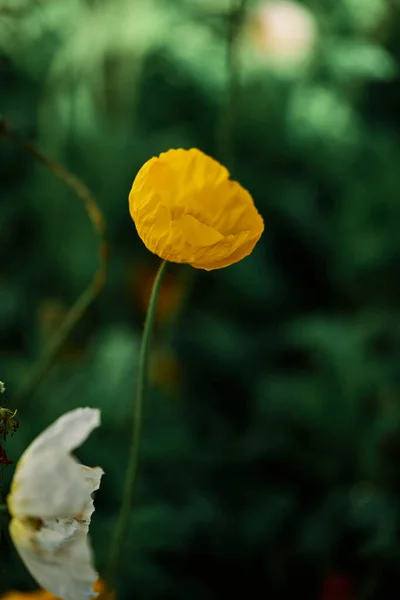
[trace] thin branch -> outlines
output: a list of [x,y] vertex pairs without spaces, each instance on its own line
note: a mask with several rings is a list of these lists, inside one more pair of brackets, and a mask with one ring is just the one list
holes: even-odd
[[74,175],[56,161],[44,154],[34,142],[20,137],[14,129],[4,120],[0,119],[0,135],[14,141],[38,161],[44,165],[60,180],[76,194],[84,203],[98,240],[99,248],[99,265],[90,283],[69,310],[63,322],[46,348],[33,367],[31,371],[21,385],[15,396],[15,403],[28,397],[37,384],[41,381],[62,348],[68,336],[89,307],[99,294],[104,285],[106,277],[109,253],[109,246],[106,239],[105,230],[105,224],[102,213],[94,196],[88,188]]

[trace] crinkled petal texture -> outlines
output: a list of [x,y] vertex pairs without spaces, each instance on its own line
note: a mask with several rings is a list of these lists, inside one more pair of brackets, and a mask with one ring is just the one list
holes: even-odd
[[19,555],[32,575],[42,587],[63,600],[84,600],[97,596],[92,586],[99,576],[94,569],[91,549],[87,537],[91,516],[94,510],[92,493],[99,488],[103,471],[100,467],[92,468],[80,464],[69,454],[85,440],[92,430],[100,424],[99,410],[84,408],[66,413],[34,440],[19,461],[7,501],[11,516],[10,533]]
[[130,213],[141,239],[149,250],[166,260],[179,263],[187,263],[196,268],[211,270],[225,267],[241,260],[252,252],[264,229],[263,219],[257,211],[250,195],[239,183],[230,179],[228,170],[216,161],[197,149],[174,149],[148,160],[136,175],[129,197]]

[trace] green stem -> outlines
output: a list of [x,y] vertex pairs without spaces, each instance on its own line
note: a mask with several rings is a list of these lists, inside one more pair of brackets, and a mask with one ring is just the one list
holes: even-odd
[[160,266],[154,281],[146,316],[139,358],[132,436],[131,449],[124,483],[123,498],[114,538],[111,547],[109,562],[106,575],[106,579],[110,585],[114,583],[117,570],[120,565],[124,542],[127,538],[132,507],[138,468],[142,422],[143,405],[148,371],[148,363],[149,351],[159,291],[167,263],[163,261]]
[[0,504],[0,512],[4,512],[8,511],[8,508],[6,504]]

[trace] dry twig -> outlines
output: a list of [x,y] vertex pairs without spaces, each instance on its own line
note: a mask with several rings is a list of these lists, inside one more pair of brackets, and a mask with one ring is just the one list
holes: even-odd
[[63,346],[68,336],[87,310],[90,305],[97,297],[105,283],[109,252],[109,248],[105,234],[105,224],[102,213],[94,196],[88,188],[75,176],[59,163],[42,152],[36,144],[30,140],[21,138],[13,128],[4,120],[0,120],[0,135],[14,141],[38,161],[44,165],[59,179],[77,195],[83,202],[99,241],[99,264],[98,268],[89,284],[69,310],[63,322],[46,348],[35,364],[15,395],[14,402],[18,402],[26,398],[43,378]]

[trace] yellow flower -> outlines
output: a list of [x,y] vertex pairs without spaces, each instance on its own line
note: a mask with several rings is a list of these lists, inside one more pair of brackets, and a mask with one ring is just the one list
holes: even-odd
[[[46,590],[41,589],[29,592],[10,591],[1,596],[0,600],[61,600]],[[102,580],[98,579],[93,586],[94,591],[98,594],[95,600],[115,600],[115,593],[106,587]]]
[[7,501],[9,511],[12,517],[10,524],[10,535],[21,558],[32,575],[42,587],[55,596],[64,600],[87,600],[96,596],[93,586],[98,577],[93,565],[92,552],[87,537],[91,516],[94,510],[92,493],[98,489],[103,472],[99,467],[91,468],[78,463],[71,454],[101,422],[98,409],[82,408],[67,412],[37,437],[27,449],[18,463]]
[[197,149],[174,149],[153,158],[145,163],[136,176],[129,197],[130,213],[141,239],[149,250],[164,259],[172,262],[189,264],[196,268],[210,270],[226,267],[239,261],[251,253],[264,230],[263,220],[257,211],[249,192],[238,183],[229,179],[229,170]]

